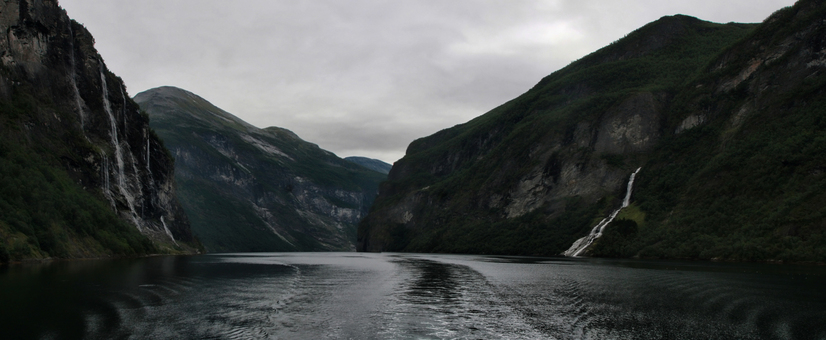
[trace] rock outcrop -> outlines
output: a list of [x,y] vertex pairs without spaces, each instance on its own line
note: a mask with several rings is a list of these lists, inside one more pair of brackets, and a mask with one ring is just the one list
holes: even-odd
[[181,201],[191,220],[194,232],[210,252],[269,251],[351,251],[355,249],[356,224],[365,216],[377,193],[378,183],[385,179],[385,175],[341,159],[311,143],[304,141],[291,131],[276,127],[260,129],[217,107],[195,94],[173,87],[161,87],[140,93],[134,98],[150,116],[152,126],[163,139],[175,159],[176,176],[180,189]]
[[[124,83],[107,69],[102,57],[95,49],[93,36],[81,25],[71,20],[54,0],[12,0],[0,3],[0,102],[3,106],[1,133],[9,163],[22,162],[11,157],[18,153],[33,164],[43,163],[45,171],[59,177],[66,176],[72,181],[59,189],[63,192],[79,189],[91,200],[98,200],[128,226],[153,242],[156,249],[144,248],[148,252],[194,252],[198,246],[190,230],[187,218],[177,201],[173,172],[173,160],[148,125],[148,117],[140,114],[139,107],[129,97]],[[23,217],[0,225],[9,240],[15,235],[27,239],[28,245],[7,243],[6,247],[29,248],[31,252],[12,257],[56,256],[55,251],[66,257],[94,256],[123,252],[130,253],[116,234],[127,231],[107,232],[85,229],[99,213],[82,210],[63,212],[59,206],[29,213],[26,207],[16,206]],[[43,254],[35,250],[54,232],[61,234],[63,247]],[[37,232],[37,215],[53,224],[54,231]],[[43,198],[60,201],[59,197]]]

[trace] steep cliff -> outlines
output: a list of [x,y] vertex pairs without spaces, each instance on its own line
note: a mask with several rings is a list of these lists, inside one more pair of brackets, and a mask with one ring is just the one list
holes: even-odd
[[723,51],[675,96],[664,116],[664,137],[650,153],[635,188],[637,232],[612,233],[595,245],[592,255],[607,256],[675,257],[709,259],[810,261],[826,262],[826,175],[826,49],[826,2],[803,0],[791,7],[779,11],[768,18],[747,37]]
[[0,256],[12,259],[47,257],[81,257],[140,254],[159,252],[194,252],[198,246],[190,231],[186,216],[177,201],[173,175],[173,161],[148,125],[148,117],[139,114],[139,108],[128,96],[123,82],[107,70],[102,58],[95,50],[93,37],[83,26],[71,20],[55,1],[11,0],[0,4],[0,130],[0,171],[2,175],[0,208]]
[[251,251],[290,251],[355,250],[356,223],[366,214],[377,193],[379,183],[386,176],[341,159],[311,143],[302,140],[289,130],[276,127],[259,129],[220,109],[195,94],[173,87],[161,87],[140,93],[134,98],[150,116],[152,125],[175,157],[176,178],[180,188],[181,201],[191,220],[194,231],[210,252]]
[[[684,16],[665,17],[633,32],[622,39],[546,77],[527,93],[473,120],[410,143],[405,157],[395,163],[371,211],[359,227],[359,250],[486,253],[548,255],[560,254],[622,204],[629,175],[642,166],[631,202],[614,223],[626,227],[606,229],[606,236],[585,252],[593,255],[748,259],[823,259],[824,211],[815,204],[824,200],[815,188],[802,187],[803,183],[825,183],[817,150],[825,146],[821,140],[822,79],[823,5],[815,1],[801,1],[793,8],[779,11],[760,25],[715,24]],[[796,257],[798,247],[810,254]],[[782,235],[784,243],[771,242]]]

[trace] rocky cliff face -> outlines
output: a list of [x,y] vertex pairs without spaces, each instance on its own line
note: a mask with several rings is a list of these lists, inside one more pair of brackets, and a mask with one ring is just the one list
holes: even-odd
[[[99,200],[129,226],[154,242],[159,251],[193,251],[197,243],[191,234],[186,216],[177,202],[173,173],[173,161],[148,125],[148,117],[139,113],[139,108],[129,97],[122,81],[107,69],[102,57],[95,51],[93,37],[83,26],[71,20],[55,1],[13,0],[0,3],[0,60],[2,67],[0,74],[0,101],[4,103],[3,134],[7,150],[17,150],[43,161],[72,180],[70,186],[78,186],[93,199]],[[91,231],[73,231],[71,236],[81,239],[90,235],[106,239],[112,235],[96,235]],[[83,223],[58,219],[57,227],[72,229]],[[97,251],[88,249],[75,255],[93,255]],[[14,234],[13,227],[7,227],[7,233]],[[84,210],[69,213],[84,215]],[[107,240],[103,243],[117,243],[117,240]],[[49,216],[61,215],[57,213],[43,213]]]
[[195,232],[209,251],[285,251],[354,250],[356,226],[374,200],[379,182],[384,179],[384,175],[341,159],[311,143],[306,142],[288,130],[275,127],[259,129],[216,107],[197,95],[174,87],[161,87],[138,94],[135,99],[150,115],[152,124],[176,159],[176,173],[185,210],[189,213]]
[[[749,31],[749,26],[709,24],[690,17],[677,16],[664,18],[644,27],[618,42],[574,63],[546,78],[525,94],[474,120],[412,142],[404,158],[394,164],[374,209],[360,228],[360,249],[370,251],[387,250],[440,251],[534,254],[558,254],[580,236],[586,234],[593,219],[616,204],[628,176],[661,137],[663,110],[669,98],[669,78],[662,87],[654,85],[664,77],[679,78],[699,67],[716,51],[706,51],[698,45],[686,52],[674,47],[694,39],[707,44],[716,36],[734,40]],[[664,59],[674,59],[674,65],[658,65]],[[635,78],[625,78],[625,72],[634,72]]]
[[[800,1],[795,7],[778,12],[761,25],[714,24],[683,16],[665,17],[543,79],[532,90],[478,118],[411,143],[404,158],[395,163],[372,210],[359,227],[359,249],[366,251],[406,251],[557,255],[620,205],[630,173],[642,167],[630,206],[616,220],[631,226],[609,236],[612,241],[596,242],[591,255],[758,259],[755,255],[743,255],[745,245],[775,249],[765,258],[788,258],[795,247],[816,250],[823,234],[821,209],[806,209],[807,228],[778,215],[766,216],[773,207],[815,202],[814,192],[806,200],[793,194],[804,180],[821,183],[815,151],[778,147],[790,143],[819,143],[801,124],[812,122],[812,131],[821,131],[814,110],[820,109],[823,6],[816,1]],[[808,175],[783,179],[783,164],[812,170]],[[776,235],[789,236],[787,248],[772,246],[769,240]],[[772,194],[756,194],[744,178],[764,185]],[[782,120],[786,129],[780,132],[775,124]],[[757,220],[773,220],[767,225]]]

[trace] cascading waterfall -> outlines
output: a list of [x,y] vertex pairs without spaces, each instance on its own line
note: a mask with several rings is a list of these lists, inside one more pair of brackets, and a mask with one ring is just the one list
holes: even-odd
[[178,245],[176,241],[168,228],[164,220],[163,216],[161,216],[160,220],[166,233],[173,242],[177,245]]
[[[137,162],[134,155],[130,153],[128,155],[130,159],[130,163],[132,168],[132,173],[136,175],[134,176],[139,176],[139,171],[137,166]],[[143,189],[141,185],[137,185],[137,197],[140,198],[144,197],[143,193]],[[140,205],[143,206],[143,204]]]
[[627,185],[626,194],[623,201],[622,208],[627,207],[630,203],[630,199],[632,191],[634,181],[637,174],[641,169],[641,167],[639,167],[635,172],[630,175],[629,181]]
[[628,182],[625,196],[621,207],[615,210],[607,217],[601,221],[591,230],[590,234],[575,241],[571,247],[561,255],[576,257],[586,249],[597,239],[601,236],[605,227],[612,222],[614,218],[618,215],[621,210],[629,205],[634,181],[637,174],[642,168],[639,168],[631,174]]
[[71,20],[68,25],[70,36],[70,60],[72,69],[71,72],[71,84],[73,88],[75,99],[76,108],[78,112],[80,119],[81,129],[85,131],[85,113],[83,109],[82,99],[77,85],[76,74],[76,62],[74,52],[74,36],[72,26],[71,27]]
[[[146,133],[144,133],[146,140],[146,170],[148,177],[150,183],[154,183],[154,180],[150,165],[150,158],[151,148],[149,135]],[[145,219],[144,213],[147,205],[152,203],[145,202],[141,206],[141,216]],[[154,187],[150,187],[150,194],[152,191]]]
[[116,209],[116,205],[110,191],[110,184],[109,165],[108,158],[105,153],[101,153],[103,165],[102,168],[103,186],[102,190],[105,196],[110,203],[112,209]]
[[[154,183],[154,180],[150,165],[150,151],[151,153],[150,140],[148,134],[146,137],[146,169],[148,177],[150,183]],[[142,214],[142,218],[146,218],[144,216],[145,209],[147,204],[151,204],[150,203],[144,202],[145,203],[141,206]],[[150,192],[152,192],[153,188],[154,187],[150,187]]]
[[[121,116],[121,117],[123,121],[123,129],[125,135],[128,130],[127,123],[126,107],[126,104],[125,93],[123,85],[119,86],[119,87],[122,99]],[[128,139],[128,136],[124,135],[125,136],[123,137]]]
[[150,150],[151,152],[150,145],[150,140],[147,136],[146,145],[146,168],[150,176],[151,177],[150,158]]
[[[123,123],[124,138],[128,138],[125,133],[128,132],[127,119],[128,115],[126,113],[126,100],[124,87],[122,84],[119,87],[120,92],[122,101],[121,112],[121,116]],[[137,160],[134,154],[129,153],[130,163],[132,166],[132,173],[138,176],[139,172],[136,164]],[[144,197],[142,189],[142,186],[138,185],[137,187],[138,191],[138,197]],[[141,211],[142,209],[141,219],[143,219],[144,204],[141,204]],[[155,182],[151,178],[150,176],[150,182]],[[134,207],[132,210],[135,211]],[[148,170],[148,163],[147,168]]]
[[108,98],[109,94],[102,60],[100,63],[100,74],[101,78],[102,94],[104,110],[109,117],[111,130],[110,134],[112,143],[115,149],[115,153],[117,169],[116,178],[117,184],[120,192],[126,201],[127,205],[132,213],[131,217],[139,231],[143,231],[141,225],[137,218],[137,214],[134,205],[135,200],[131,193],[127,190],[126,177],[124,173],[124,166],[123,154],[119,143],[117,131],[117,122],[111,108],[111,104]]

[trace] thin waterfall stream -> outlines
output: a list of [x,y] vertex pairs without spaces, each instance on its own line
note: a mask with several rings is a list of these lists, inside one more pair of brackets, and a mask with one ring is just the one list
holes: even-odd
[[164,220],[163,216],[161,216],[160,219],[161,222],[165,231],[165,232],[173,242],[177,245],[177,242],[173,236],[171,232],[168,228]]
[[112,110],[109,98],[109,94],[102,60],[100,63],[100,71],[103,103],[104,110],[110,118],[111,137],[111,141],[115,150],[116,164],[117,167],[116,180],[119,190],[124,198],[131,213],[131,218],[138,229],[142,231],[142,227],[137,218],[137,213],[134,206],[134,197],[128,190],[124,170],[124,166],[123,153],[119,142],[117,128],[117,121]]
[[71,71],[71,84],[74,92],[75,102],[76,108],[78,112],[81,128],[81,130],[85,131],[85,121],[86,119],[81,96],[77,85],[76,72],[75,47],[74,49],[74,34],[70,21],[68,26],[70,37],[69,41],[70,43],[70,61],[72,70]]
[[607,217],[601,221],[591,230],[590,234],[575,241],[569,249],[565,251],[562,255],[575,257],[578,256],[586,249],[597,239],[602,236],[603,231],[606,226],[611,223],[621,210],[629,205],[634,181],[637,174],[641,169],[641,167],[631,174],[628,182],[625,196],[621,207],[615,210]]

